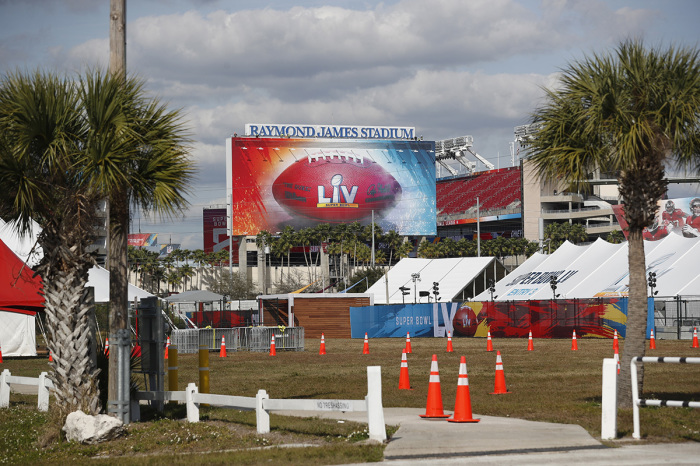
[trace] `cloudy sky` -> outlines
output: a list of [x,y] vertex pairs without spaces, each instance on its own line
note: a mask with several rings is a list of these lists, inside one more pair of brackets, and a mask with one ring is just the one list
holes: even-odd
[[[225,202],[225,139],[235,132],[242,134],[246,123],[276,123],[411,126],[428,141],[472,134],[476,150],[498,167],[509,166],[513,126],[524,124],[541,97],[541,86],[551,85],[559,68],[587,53],[608,51],[626,37],[641,38],[650,45],[700,45],[700,2],[692,0],[389,0],[385,2],[337,0],[251,1],[199,0],[127,0],[127,71],[146,80],[148,90],[175,108],[182,108],[195,141],[192,155],[199,169],[188,212],[174,221],[155,221],[135,212],[132,230],[159,233],[160,242],[182,243],[188,249],[202,248],[202,208]],[[38,68],[71,73],[108,64],[109,51],[109,0],[0,0],[0,72]]]

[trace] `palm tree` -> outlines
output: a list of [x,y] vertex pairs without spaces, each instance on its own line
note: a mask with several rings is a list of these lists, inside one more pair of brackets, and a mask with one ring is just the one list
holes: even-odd
[[6,221],[15,221],[19,235],[31,233],[33,218],[43,229],[37,238],[45,254],[35,271],[42,277],[48,346],[53,356],[49,378],[54,382],[56,405],[63,416],[78,409],[95,415],[100,411],[99,392],[95,380],[99,372],[90,358],[90,347],[95,348],[95,340],[91,340],[88,323],[90,304],[84,286],[87,282],[88,272],[94,261],[88,250],[95,236],[95,213],[100,194],[90,182],[83,151],[89,126],[82,113],[78,86],[71,80],[54,75],[37,72],[32,74],[12,74],[4,76],[0,84],[0,214]]
[[[88,74],[81,80],[80,95],[89,130],[84,149],[92,185],[110,200],[109,243],[110,296],[110,334],[115,337],[118,331],[128,328],[127,242],[130,204],[137,205],[145,212],[151,211],[169,216],[179,212],[187,203],[185,197],[189,183],[194,175],[194,166],[188,155],[188,139],[178,111],[170,111],[156,99],[146,98],[142,79],[127,78],[121,74],[95,72]],[[116,356],[109,360],[109,401],[117,400],[117,375],[120,362]]]
[[621,363],[622,368],[618,396],[622,406],[631,407],[630,358],[645,355],[647,302],[646,269],[642,232],[644,227],[651,224],[657,210],[657,202],[666,191],[665,165],[672,164],[697,168],[700,145],[698,118],[700,111],[700,62],[697,49],[669,47],[666,51],[659,48],[647,49],[640,41],[625,41],[610,54],[590,56],[568,65],[562,72],[555,90],[547,90],[545,103],[533,113],[532,122],[538,129],[531,143],[531,157],[542,179],[559,179],[570,183],[573,188],[584,186],[590,172],[597,170],[616,174],[625,207],[625,218],[629,225],[629,298],[626,337]]

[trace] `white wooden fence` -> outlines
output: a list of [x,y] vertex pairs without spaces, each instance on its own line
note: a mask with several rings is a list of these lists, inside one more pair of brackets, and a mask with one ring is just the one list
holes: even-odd
[[12,390],[12,386],[20,386],[37,387],[38,401],[38,409],[41,411],[48,411],[49,405],[49,390],[54,388],[52,382],[47,377],[47,372],[43,372],[36,378],[17,376],[12,376],[9,370],[5,369],[0,375],[0,408],[5,408],[9,407],[10,397]]
[[386,433],[381,393],[381,366],[367,366],[368,383],[368,393],[364,400],[292,399],[271,399],[265,390],[259,390],[256,397],[247,397],[199,393],[196,384],[190,383],[185,391],[145,392],[141,391],[137,392],[137,398],[141,400],[162,401],[176,401],[185,403],[187,407],[187,421],[192,422],[199,422],[199,405],[204,404],[234,408],[256,410],[257,432],[263,434],[270,432],[269,412],[282,410],[303,411],[367,411],[369,434],[370,439],[382,442],[386,440]]

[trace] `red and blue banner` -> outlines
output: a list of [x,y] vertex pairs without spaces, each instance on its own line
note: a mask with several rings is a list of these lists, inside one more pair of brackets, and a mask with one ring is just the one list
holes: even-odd
[[[594,298],[530,301],[441,303],[374,306],[350,308],[351,338],[363,338],[366,332],[370,338],[405,337],[407,332],[416,337],[444,337],[449,330],[454,337],[486,337],[489,330],[493,337],[528,337],[530,330],[535,338],[571,338],[573,330],[581,337],[611,338],[616,330],[621,337],[625,336],[627,313],[627,298]],[[650,299],[649,312],[653,320],[653,303]]]

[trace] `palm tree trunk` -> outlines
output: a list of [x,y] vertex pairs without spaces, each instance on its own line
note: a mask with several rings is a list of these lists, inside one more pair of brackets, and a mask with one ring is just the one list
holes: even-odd
[[[118,341],[117,330],[128,329],[128,283],[126,279],[129,214],[128,200],[126,188],[113,193],[110,199],[110,227],[109,250],[110,292],[110,308],[109,329],[111,341]],[[109,359],[108,403],[117,401],[118,393],[117,378],[119,363],[117,356],[118,352],[114,351]]]
[[[630,230],[628,241],[629,252],[628,256],[629,268],[629,294],[625,337],[623,350],[620,362],[621,366],[620,374],[618,378],[618,394],[619,406],[623,408],[632,408],[632,402],[630,367],[631,358],[645,355],[646,343],[647,309],[646,278],[646,270],[642,230]],[[638,375],[638,387],[641,393],[644,372],[641,366]],[[633,290],[639,291],[633,294]]]

